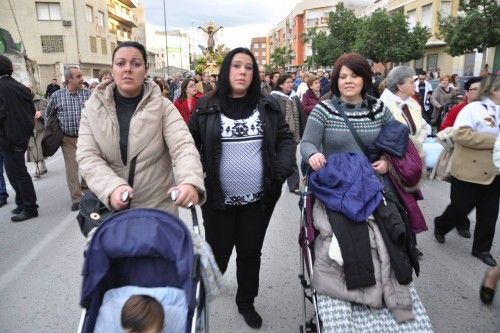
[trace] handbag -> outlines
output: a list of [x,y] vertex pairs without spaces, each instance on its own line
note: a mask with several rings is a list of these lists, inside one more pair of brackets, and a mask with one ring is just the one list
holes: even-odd
[[[117,211],[111,210],[106,207],[92,191],[85,192],[80,201],[79,213],[76,218],[78,222],[81,231],[84,236],[87,237],[91,230],[99,226],[113,214]],[[133,187],[134,178],[137,155],[130,162],[130,166],[128,180],[128,184]],[[130,199],[126,209],[130,207]]]
[[61,143],[63,136],[63,132],[60,126],[59,121],[56,114],[51,114],[48,118],[47,122],[41,143],[43,157],[48,157],[54,155],[61,145]]
[[433,169],[429,177],[431,179],[436,179],[440,181],[445,181],[449,182],[451,179],[451,165],[454,148],[454,143],[452,139],[453,128],[450,127],[441,131],[437,133],[437,137],[439,141],[444,147],[438,157],[436,164]]

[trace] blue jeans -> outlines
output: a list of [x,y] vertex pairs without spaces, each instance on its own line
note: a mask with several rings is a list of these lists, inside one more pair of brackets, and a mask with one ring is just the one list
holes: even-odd
[[8,194],[6,189],[6,185],[4,177],[4,169],[3,154],[0,150],[0,200],[2,199],[6,199],[8,198]]

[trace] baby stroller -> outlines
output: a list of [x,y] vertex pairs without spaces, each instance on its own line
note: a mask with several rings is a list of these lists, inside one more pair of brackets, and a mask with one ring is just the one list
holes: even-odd
[[[166,212],[155,209],[128,209],[113,215],[96,229],[85,253],[81,299],[81,305],[84,309],[77,332],[90,333],[100,327],[102,332],[109,331],[101,326],[101,316],[111,316],[120,330],[119,320],[121,309],[108,293],[114,293],[113,296],[121,296],[123,304],[127,297],[123,293],[146,293],[151,290],[150,296],[162,295],[164,298],[161,302],[165,310],[166,332],[197,332],[203,329],[208,333],[208,315],[200,273],[200,257],[194,253],[190,232],[182,221]],[[194,231],[199,233],[196,211],[192,208]],[[169,319],[169,314],[176,314],[175,318]],[[204,312],[204,323],[200,320]],[[169,327],[169,322],[176,327]]]
[[[299,332],[363,332],[367,331],[374,332],[433,332],[429,318],[411,282],[410,288],[413,310],[415,319],[398,325],[389,310],[385,307],[380,309],[368,307],[368,306],[338,299],[325,295],[319,294],[313,285],[314,266],[317,253],[315,253],[315,244],[320,236],[320,231],[314,226],[314,220],[317,216],[313,211],[315,205],[322,204],[312,194],[306,177],[304,189],[299,200],[299,205],[301,212],[299,236],[298,240],[300,248],[300,267],[299,278],[302,289],[303,320],[299,325]],[[308,315],[307,306],[308,302],[312,303],[313,311],[312,317]]]

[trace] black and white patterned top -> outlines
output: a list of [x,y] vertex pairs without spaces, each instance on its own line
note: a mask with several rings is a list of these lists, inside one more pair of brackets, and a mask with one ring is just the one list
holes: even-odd
[[251,115],[245,119],[231,119],[221,113],[221,140],[222,148],[220,170],[220,179],[226,205],[243,205],[260,200],[263,196],[263,164],[262,155],[263,131],[259,112],[256,108]]

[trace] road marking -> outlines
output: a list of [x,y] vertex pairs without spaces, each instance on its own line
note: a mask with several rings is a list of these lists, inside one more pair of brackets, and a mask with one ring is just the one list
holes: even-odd
[[65,231],[68,227],[73,226],[71,222],[75,219],[74,214],[71,214],[58,225],[53,229],[25,255],[22,257],[14,267],[2,275],[0,277],[0,293],[14,280],[21,276],[26,267],[30,265],[45,249],[48,246]]

